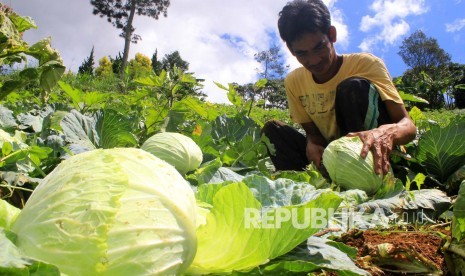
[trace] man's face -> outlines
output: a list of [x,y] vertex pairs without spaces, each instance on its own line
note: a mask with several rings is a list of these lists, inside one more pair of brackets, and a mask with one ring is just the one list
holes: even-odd
[[329,35],[318,32],[316,33],[305,33],[295,40],[289,45],[292,53],[303,66],[308,70],[318,79],[326,79],[331,72],[331,66],[335,64],[336,54],[333,45],[334,37],[332,40]]

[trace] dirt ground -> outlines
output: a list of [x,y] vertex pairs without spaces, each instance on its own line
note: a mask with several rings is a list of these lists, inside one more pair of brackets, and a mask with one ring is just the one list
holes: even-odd
[[419,231],[407,230],[383,230],[379,231],[371,230],[362,231],[358,230],[353,230],[340,237],[339,241],[358,249],[356,264],[361,268],[369,272],[374,276],[397,275],[448,275],[446,262],[442,252],[442,248],[446,240],[444,237],[450,235],[448,228],[437,228]]

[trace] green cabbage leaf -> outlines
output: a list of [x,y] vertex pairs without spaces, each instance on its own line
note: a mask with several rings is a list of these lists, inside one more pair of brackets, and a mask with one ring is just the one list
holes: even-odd
[[17,235],[16,245],[29,257],[55,265],[66,275],[150,275],[159,274],[168,275],[181,274],[190,264],[195,256],[196,246],[196,207],[194,193],[190,186],[171,165],[140,149],[130,148],[114,148],[93,150],[70,157],[58,165],[36,188],[13,224],[12,229]]
[[[264,184],[274,185],[274,183],[252,177],[248,182],[262,182],[255,184],[255,188],[250,188],[243,182],[228,184],[203,184],[207,186],[219,187],[217,189],[199,188],[202,200],[206,202],[206,220],[197,228],[198,247],[197,254],[187,273],[192,274],[231,273],[235,271],[246,272],[290,251],[325,226],[324,222],[328,217],[331,209],[336,209],[341,201],[340,197],[330,190],[316,191],[312,188],[306,190],[296,191],[303,188],[303,184],[289,183],[286,188],[284,182],[274,188],[264,188]],[[290,203],[292,196],[285,200],[286,196],[277,194],[289,192],[301,198],[301,203],[294,202],[294,205],[278,205]],[[274,191],[274,200],[261,203],[260,199],[266,198],[265,194]],[[301,195],[302,191],[308,192],[312,195],[305,196]],[[322,221],[318,221],[317,214]],[[307,198],[312,200],[303,201]],[[291,217],[286,216],[291,213]]]
[[10,229],[14,221],[15,221],[21,210],[10,204],[7,201],[0,199],[0,228]]
[[0,228],[0,275],[18,276],[27,275],[36,275],[59,276],[60,273],[57,267],[52,265],[37,261],[30,258],[26,256],[18,249],[14,243],[16,236],[13,232]]
[[369,195],[375,194],[383,185],[383,176],[375,173],[374,166],[373,156],[370,151],[364,159],[360,155],[363,145],[363,144],[359,137],[342,137],[331,142],[325,149],[323,155],[323,163],[332,181],[339,186],[346,190],[357,189],[364,191]]
[[197,169],[203,161],[203,155],[201,149],[191,138],[179,133],[171,132],[161,132],[152,136],[144,142],[140,149],[142,149],[167,162],[176,168],[181,174],[185,174],[190,171]]

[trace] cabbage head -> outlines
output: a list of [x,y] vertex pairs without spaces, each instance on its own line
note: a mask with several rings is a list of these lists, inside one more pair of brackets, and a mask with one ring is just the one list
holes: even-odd
[[324,151],[323,156],[323,163],[332,181],[336,184],[347,190],[352,189],[358,189],[364,191],[369,195],[374,195],[383,184],[383,174],[377,175],[374,170],[374,165],[373,156],[370,151],[364,160],[360,155],[363,145],[363,143],[359,137],[342,137],[331,142]]
[[130,148],[116,148],[112,149],[98,149],[72,156],[58,165],[36,188],[11,228],[17,235],[17,246],[28,256],[57,266],[64,275],[180,275],[191,264],[196,252],[196,207],[194,193],[190,186],[176,170],[169,164],[140,149]]
[[162,132],[154,135],[145,141],[141,147],[144,150],[167,162],[175,167],[181,174],[185,174],[190,171],[197,169],[202,162],[203,158],[202,152],[200,148],[191,138],[179,133],[169,132]]

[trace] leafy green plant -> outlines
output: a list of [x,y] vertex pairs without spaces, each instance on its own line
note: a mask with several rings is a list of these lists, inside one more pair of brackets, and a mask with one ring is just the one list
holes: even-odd
[[33,174],[36,170],[40,176],[45,176],[45,174],[42,170],[41,166],[43,160],[47,159],[49,154],[52,152],[52,149],[35,145],[29,145],[25,143],[25,136],[20,133],[13,137],[7,133],[0,129],[0,143],[1,149],[0,168],[3,170],[7,170]]
[[162,97],[165,101],[165,108],[171,109],[173,105],[176,101],[179,101],[188,96],[198,94],[197,91],[201,86],[197,79],[192,74],[183,72],[182,69],[175,67],[169,71],[164,70],[158,75],[154,75],[142,78],[135,79],[134,82],[142,86],[152,88],[155,93],[154,97]]
[[77,153],[98,148],[102,148],[106,149],[118,147],[127,147],[136,146],[138,142],[135,136],[132,132],[132,124],[129,118],[111,109],[102,109],[87,115],[83,114],[74,109],[64,116],[60,123],[64,135],[69,148],[73,153]]
[[30,17],[22,17],[7,8],[3,8],[3,4],[0,4],[0,23],[2,27],[0,30],[0,66],[5,65],[11,66],[16,63],[27,61],[27,56],[34,58],[38,61],[38,68],[31,67],[20,70],[18,79],[7,80],[3,82],[0,88],[0,99],[5,98],[8,94],[25,86],[31,82],[37,80],[43,92],[42,99],[46,102],[52,89],[65,71],[61,58],[58,52],[50,47],[50,38],[46,38],[30,46],[22,39],[22,34],[29,29],[37,27]]
[[216,82],[214,83],[221,89],[227,91],[227,95],[228,99],[231,103],[235,107],[238,114],[243,114],[250,117],[253,108],[256,103],[255,102],[256,98],[255,95],[265,88],[268,80],[266,79],[260,79],[253,84],[253,93],[250,100],[245,103],[242,97],[237,90],[237,85],[232,83],[228,84],[228,87]]
[[110,97],[109,93],[104,93],[95,91],[89,92],[84,92],[77,88],[73,88],[68,84],[59,80],[58,84],[64,92],[71,100],[73,108],[81,112],[85,112],[90,109],[96,109],[105,107],[105,103],[107,103]]
[[422,134],[421,138],[419,139],[416,158],[426,169],[431,174],[435,176],[440,182],[444,183],[450,175],[463,165],[465,164],[465,145],[463,142],[463,138],[465,135],[465,119],[459,117],[452,120],[447,126],[443,127],[433,124],[431,125],[429,130]]
[[402,99],[407,105],[411,105],[416,103],[420,103],[429,104],[427,100],[420,97],[416,95],[408,93],[407,91],[414,89],[404,82],[402,78],[395,78],[393,81]]

